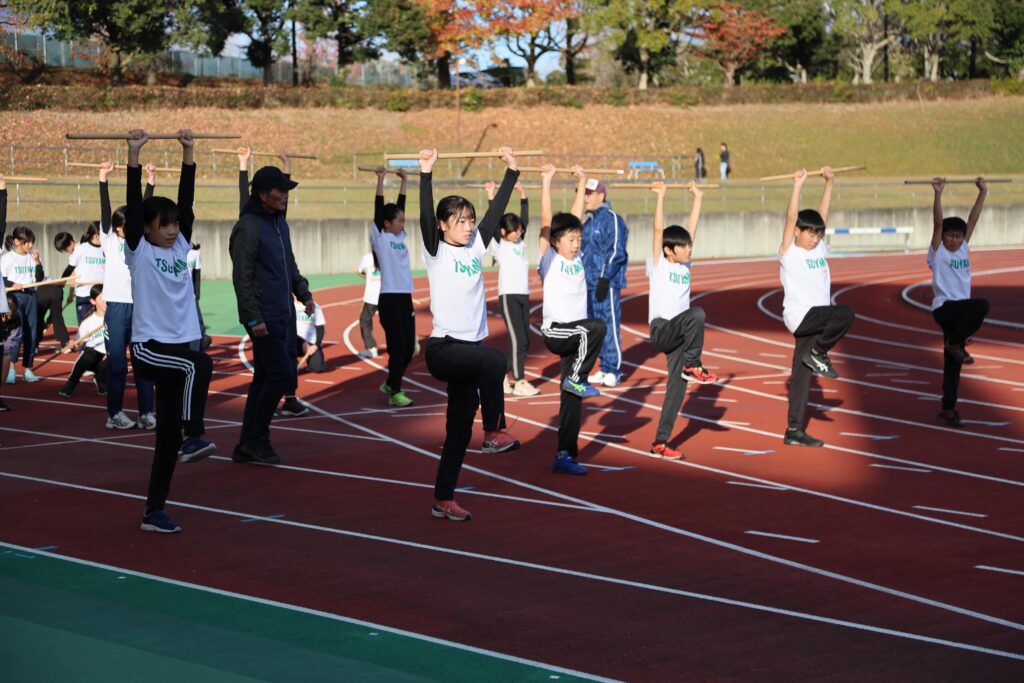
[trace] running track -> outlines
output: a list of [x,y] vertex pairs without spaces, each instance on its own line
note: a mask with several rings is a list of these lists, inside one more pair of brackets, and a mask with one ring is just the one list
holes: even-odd
[[[773,260],[699,263],[694,268],[695,302],[708,312],[704,362],[723,378],[719,385],[690,388],[676,428],[685,463],[647,458],[664,390],[665,361],[646,341],[646,283],[641,266],[632,266],[623,306],[624,384],[585,404],[581,460],[592,469],[586,478],[551,473],[557,418],[557,361],[534,335],[526,366],[544,393],[531,399],[509,398],[506,409],[523,449],[506,455],[468,454],[458,497],[475,515],[468,525],[430,518],[431,489],[443,434],[444,393],[417,356],[406,377],[414,408],[389,411],[377,390],[387,358],[357,361],[361,285],[317,292],[328,319],[330,373],[302,376],[299,395],[315,408],[309,417],[276,421],[272,437],[286,464],[275,468],[231,463],[225,456],[177,469],[169,508],[186,531],[170,538],[137,531],[149,468],[152,434],[103,430],[103,402],[86,383],[69,402],[55,396],[70,361],[56,360],[39,371],[52,381],[4,387],[13,409],[0,426],[0,541],[30,548],[53,546],[63,555],[351,617],[613,679],[667,681],[721,679],[1023,680],[1024,669],[1024,330],[986,325],[969,348],[978,362],[963,371],[961,413],[971,423],[954,430],[937,421],[942,344],[929,315],[902,300],[902,291],[929,277],[922,254],[831,259],[835,299],[856,309],[859,319],[832,355],[841,379],[814,383],[808,431],[828,442],[823,450],[783,446],[785,384],[793,345],[782,323],[777,264]],[[248,375],[236,339],[218,336],[207,427],[225,455],[235,442]],[[1020,323],[1024,249],[973,252],[975,294],[993,301],[991,317]],[[494,304],[496,273],[488,273],[491,343],[507,349],[507,334]],[[430,334],[426,301],[418,307],[418,334]]]

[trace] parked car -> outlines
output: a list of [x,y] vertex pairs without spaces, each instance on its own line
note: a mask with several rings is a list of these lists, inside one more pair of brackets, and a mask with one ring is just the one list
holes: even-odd
[[[460,87],[496,88],[505,87],[500,80],[489,74],[481,72],[460,72],[458,76]],[[454,88],[454,78],[452,82]]]

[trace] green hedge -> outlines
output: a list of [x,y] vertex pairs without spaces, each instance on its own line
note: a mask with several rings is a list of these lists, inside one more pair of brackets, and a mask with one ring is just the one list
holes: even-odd
[[[89,85],[26,85],[4,84],[0,104],[2,110],[67,109],[93,111],[189,107],[207,107],[247,109],[287,107],[329,107],[399,111],[454,107],[454,93],[448,90],[407,88],[347,86],[292,87],[278,86],[265,87],[255,82],[241,82],[228,86],[214,87],[191,85],[186,87],[125,85],[120,87]],[[967,81],[882,83],[869,85],[854,85],[844,82],[801,84],[748,84],[728,89],[687,87],[645,90],[583,86],[554,86],[503,88],[487,90],[467,89],[462,92],[463,105],[468,111],[507,106],[524,108],[540,105],[553,105],[577,108],[598,104],[624,106],[653,104],[686,107],[702,105],[785,103],[866,103],[910,100],[967,99],[994,95],[1024,95],[1024,81]]]

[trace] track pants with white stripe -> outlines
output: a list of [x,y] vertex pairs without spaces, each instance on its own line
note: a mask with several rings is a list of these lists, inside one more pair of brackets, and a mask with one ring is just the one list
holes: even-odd
[[666,442],[670,437],[686,391],[687,381],[682,373],[685,367],[692,367],[700,363],[704,340],[705,311],[699,307],[692,307],[669,320],[656,318],[650,322],[650,336],[652,344],[661,352],[667,354],[668,366],[668,381],[655,441]]
[[621,289],[610,286],[607,297],[602,301],[597,301],[594,289],[588,289],[588,317],[604,322],[607,328],[607,332],[600,350],[600,370],[605,373],[614,373],[617,377],[621,376],[622,350],[620,325],[621,321]]
[[[598,357],[608,328],[603,321],[589,318],[569,323],[552,323],[549,328],[542,329],[545,346],[550,352],[560,356],[562,379],[568,378],[575,383],[585,382]],[[558,451],[568,451],[575,459],[578,449],[577,444],[581,420],[581,397],[563,390],[560,394],[558,441]]]
[[530,322],[529,303],[529,296],[524,294],[508,294],[499,296],[498,301],[500,310],[509,332],[511,343],[511,352],[509,356],[509,362],[514,379],[518,381],[525,378],[524,366],[529,346],[529,326]]
[[819,306],[810,308],[794,333],[795,344],[788,396],[788,429],[804,430],[806,405],[813,371],[801,362],[804,354],[813,348],[817,348],[819,352],[827,352],[847,333],[855,318],[853,308],[841,305]]
[[154,383],[157,416],[156,443],[146,503],[148,509],[164,509],[182,439],[183,428],[187,438],[204,434],[204,415],[212,372],[212,361],[204,352],[191,350],[188,343],[170,344],[150,340],[142,343],[133,342],[131,346],[134,374]]
[[477,343],[446,338],[429,338],[423,344],[427,369],[433,377],[447,383],[446,435],[438,468],[434,495],[437,500],[452,500],[465,454],[471,438],[476,411],[480,406],[484,432],[494,431],[505,427],[502,381],[508,369],[507,359],[501,351]]

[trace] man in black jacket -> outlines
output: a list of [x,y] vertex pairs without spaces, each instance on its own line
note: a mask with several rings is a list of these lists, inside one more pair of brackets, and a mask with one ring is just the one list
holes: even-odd
[[260,169],[253,176],[250,196],[230,236],[229,249],[233,265],[233,284],[237,300],[240,320],[251,338],[253,349],[254,375],[247,397],[239,443],[234,450],[233,461],[278,464],[281,460],[270,444],[269,435],[270,423],[280,399],[296,381],[296,318],[292,295],[304,304],[307,314],[313,315],[314,305],[307,280],[301,275],[294,259],[288,225],[285,219],[289,191],[298,185],[277,168],[268,166]]

